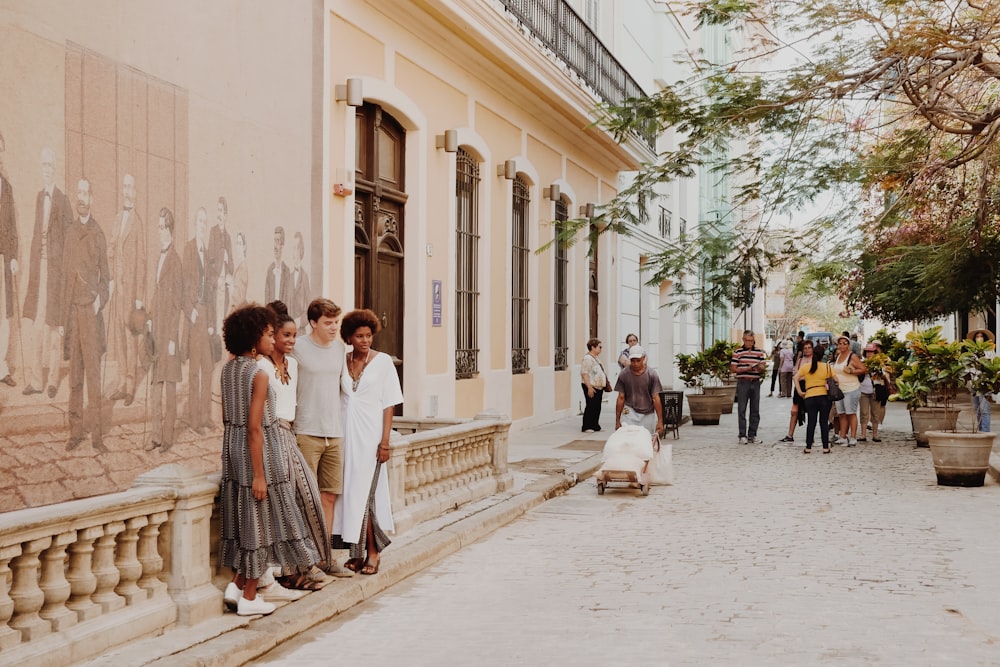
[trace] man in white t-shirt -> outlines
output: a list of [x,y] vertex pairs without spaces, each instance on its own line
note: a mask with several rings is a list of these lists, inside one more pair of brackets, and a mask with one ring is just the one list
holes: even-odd
[[[297,406],[294,428],[297,443],[307,462],[315,474],[320,492],[328,531],[331,535],[336,502],[343,489],[343,422],[341,404],[341,376],[346,353],[345,346],[338,336],[340,324],[341,308],[328,298],[313,299],[306,310],[311,329],[310,334],[297,339],[292,355],[298,361]],[[333,562],[331,573],[337,574],[339,567]]]

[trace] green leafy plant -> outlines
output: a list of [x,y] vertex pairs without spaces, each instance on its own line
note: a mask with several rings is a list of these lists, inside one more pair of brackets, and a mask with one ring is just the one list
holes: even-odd
[[690,354],[678,353],[676,357],[678,369],[678,375],[687,387],[700,390],[704,385],[705,379],[708,374],[708,370],[706,361],[702,353]]
[[730,363],[733,354],[739,346],[739,344],[721,339],[716,341],[708,348],[701,353],[705,360],[708,375],[720,384],[730,380],[732,376]]

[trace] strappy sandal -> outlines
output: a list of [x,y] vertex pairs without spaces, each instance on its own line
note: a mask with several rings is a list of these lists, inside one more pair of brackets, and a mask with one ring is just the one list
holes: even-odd
[[318,591],[322,589],[322,584],[309,578],[306,574],[295,575],[282,577],[277,580],[284,587],[292,590],[311,591]]
[[373,565],[366,561],[362,568],[360,569],[359,573],[363,575],[373,575],[378,573],[380,564],[380,560]]
[[363,568],[365,564],[365,560],[361,558],[351,558],[344,562],[343,567],[353,572],[358,572]]

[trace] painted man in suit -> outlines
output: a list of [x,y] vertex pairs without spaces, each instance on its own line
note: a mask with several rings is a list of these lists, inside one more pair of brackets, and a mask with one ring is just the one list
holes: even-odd
[[209,273],[207,238],[208,234],[206,210],[202,207],[196,212],[195,235],[185,246],[183,257],[183,311],[188,319],[187,347],[189,358],[188,383],[189,387],[188,414],[188,425],[200,436],[213,426],[210,419],[211,399],[211,380],[213,364],[209,339],[215,330],[215,317],[214,310],[215,296],[214,283]]
[[63,255],[66,230],[73,222],[73,210],[69,199],[55,184],[55,152],[46,147],[41,153],[41,165],[43,188],[36,196],[35,219],[29,257],[28,282],[23,311],[26,355],[25,373],[27,384],[23,395],[40,394],[48,383],[48,396],[54,399],[60,380],[63,366],[62,341],[58,334],[58,327],[64,324],[62,320]]
[[290,281],[290,271],[288,266],[282,259],[283,248],[285,243],[285,232],[283,226],[276,226],[274,232],[274,261],[269,267],[266,275],[265,290],[265,304],[275,300],[280,300],[288,304],[291,298]]
[[290,286],[290,299],[286,302],[290,316],[295,320],[300,331],[306,332],[305,326],[308,322],[306,311],[307,307],[311,300],[311,295],[308,275],[303,265],[304,253],[304,240],[301,232],[295,232],[294,237],[294,245],[292,263],[289,282]]
[[228,204],[225,196],[220,196],[217,203],[217,224],[211,227],[208,243],[208,254],[209,276],[215,282],[214,289],[216,295],[215,312],[218,318],[213,324],[216,331],[221,331],[222,320],[230,310],[231,305],[231,287],[233,279],[234,261],[232,238],[226,226],[228,217]]
[[[110,277],[108,264],[106,239],[98,223],[91,215],[92,195],[90,182],[84,177],[78,181],[77,204],[78,219],[72,223],[66,232],[63,260],[63,320],[67,325],[61,331],[70,366],[69,381],[70,386],[69,409],[70,438],[67,444],[67,451],[72,450],[80,445],[89,426],[93,448],[101,453],[108,450],[103,446],[101,362],[104,345],[102,313],[108,301]],[[85,383],[88,400],[85,414],[83,397]]]
[[181,379],[182,372],[179,351],[179,326],[183,303],[183,270],[180,258],[173,244],[174,228],[174,216],[168,208],[160,208],[158,224],[160,251],[155,274],[155,288],[152,295],[147,329],[151,331],[155,345],[155,356],[151,373],[152,435],[151,449],[161,448],[164,452],[172,448],[175,438],[176,408],[176,385]]
[[12,188],[3,168],[3,156],[5,145],[2,134],[0,134],[0,257],[2,261],[0,296],[3,300],[3,310],[0,314],[0,364],[0,383],[13,388],[17,384],[12,377],[7,362],[7,356],[9,352],[11,320],[15,317],[14,299],[16,298],[13,279],[18,269],[18,237],[16,215]]
[[110,287],[111,301],[108,311],[108,352],[106,372],[110,377],[105,378],[108,389],[108,398],[113,401],[123,400],[125,406],[130,406],[134,399],[137,383],[137,376],[141,376],[139,353],[142,330],[132,329],[133,313],[144,308],[147,270],[146,231],[135,207],[135,178],[127,173],[123,179],[123,207],[114,224],[109,252],[109,262],[112,279]]

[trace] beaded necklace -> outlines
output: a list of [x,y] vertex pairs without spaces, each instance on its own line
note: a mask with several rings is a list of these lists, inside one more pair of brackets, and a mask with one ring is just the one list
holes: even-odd
[[348,354],[349,373],[352,379],[352,390],[356,392],[360,382],[362,375],[370,360],[371,356],[371,349],[366,354],[365,358],[360,370],[357,372],[356,377],[353,368],[356,364],[353,353]]

